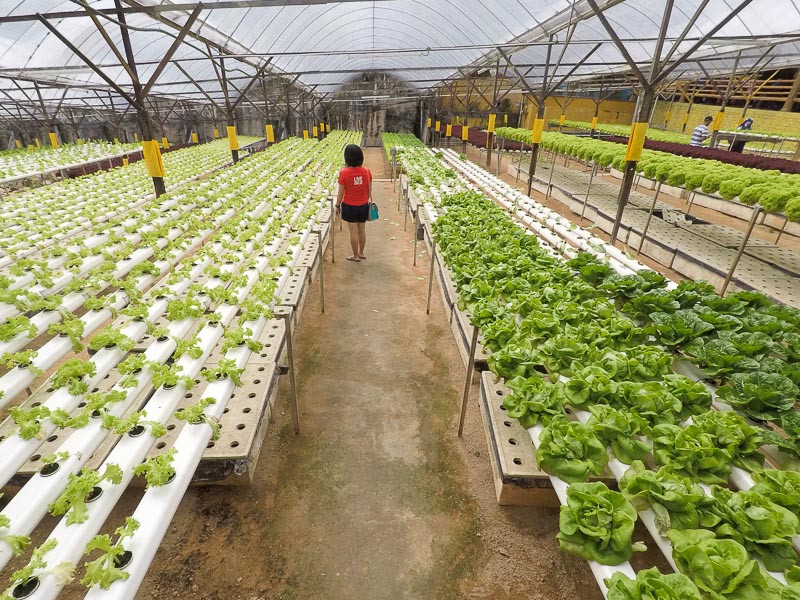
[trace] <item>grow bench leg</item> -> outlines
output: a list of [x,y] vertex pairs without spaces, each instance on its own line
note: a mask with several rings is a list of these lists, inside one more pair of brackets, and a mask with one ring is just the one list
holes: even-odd
[[319,265],[320,290],[321,306],[321,312],[325,314],[325,300],[324,277],[324,266],[322,245],[323,241],[322,234],[322,230],[316,231],[318,242],[318,248],[317,253]]
[[292,319],[293,311],[292,307],[283,307],[280,316],[285,321],[285,330],[287,349],[287,360],[286,373],[289,377],[290,391],[290,397],[294,430],[296,435],[300,433],[299,413],[295,369],[293,352],[292,331]]
[[413,266],[416,267],[417,257],[417,253],[418,237],[417,233],[419,226],[419,211],[420,207],[418,206],[415,213],[414,232],[414,239]]
[[401,183],[401,189],[403,196],[405,205],[404,218],[404,231],[407,231],[407,225],[408,215],[410,207],[408,188],[406,190],[402,191],[402,181]]
[[774,243],[777,246],[788,224],[788,219],[784,217],[784,222],[780,230]]
[[754,208],[746,231],[736,255],[731,265],[728,273],[718,293],[723,297],[732,279],[739,262],[745,250],[756,223],[758,217],[762,209],[759,205]]
[[432,287],[434,275],[434,271],[436,252],[436,241],[432,239],[431,256],[429,279],[427,297],[426,315],[430,315],[430,308],[432,291]]
[[331,210],[329,222],[330,227],[331,243],[331,250],[332,264],[335,264],[335,200],[333,196],[330,198],[331,202]]
[[478,337],[478,328],[473,325],[473,330],[466,370],[466,376],[462,399],[458,430],[458,437],[462,436],[465,417],[474,367],[474,362]]

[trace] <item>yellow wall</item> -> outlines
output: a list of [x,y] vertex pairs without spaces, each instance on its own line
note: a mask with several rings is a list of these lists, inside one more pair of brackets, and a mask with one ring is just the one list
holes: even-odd
[[[747,116],[754,119],[752,130],[756,132],[777,132],[800,135],[800,113],[774,111],[759,109],[748,109]],[[708,115],[714,116],[719,110],[718,106],[696,104],[692,108],[687,125],[686,132],[691,132],[694,127],[702,122],[703,118]],[[675,102],[671,109],[671,117],[666,129],[680,131],[683,123],[683,119],[689,103],[681,102]],[[740,123],[742,107],[727,107],[725,113],[722,129],[727,130],[734,129]],[[666,101],[659,101],[650,123],[663,129],[665,116],[670,104]]]
[[[599,123],[614,124],[623,124],[627,125],[631,123],[635,104],[628,101],[618,101],[606,100],[601,103],[598,117]],[[595,102],[587,98],[579,98],[570,102],[566,109],[565,115],[567,120],[590,122],[594,116]],[[550,97],[545,101],[545,120],[558,119],[563,110],[555,98]],[[526,108],[526,114],[523,122],[525,127],[530,129],[537,109],[535,104],[529,101]],[[557,99],[563,103],[563,99]]]

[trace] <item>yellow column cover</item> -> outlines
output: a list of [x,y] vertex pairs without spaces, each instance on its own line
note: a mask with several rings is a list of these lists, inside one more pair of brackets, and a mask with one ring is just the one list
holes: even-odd
[[648,126],[648,122],[637,122],[632,124],[631,130],[627,147],[626,156],[626,161],[638,161],[641,157]]
[[147,167],[148,174],[152,177],[164,177],[165,174],[163,162],[157,140],[142,140],[143,157]]
[[531,142],[535,144],[541,143],[543,130],[544,126],[544,119],[535,118],[534,120],[532,132]]
[[230,150],[239,150],[239,146],[236,128],[235,126],[227,126],[227,134],[229,146]]

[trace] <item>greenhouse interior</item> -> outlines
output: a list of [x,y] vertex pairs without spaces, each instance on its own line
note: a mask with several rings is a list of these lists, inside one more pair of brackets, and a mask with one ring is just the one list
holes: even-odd
[[800,590],[800,3],[792,0],[20,0],[0,2],[0,599],[382,600],[798,600]]

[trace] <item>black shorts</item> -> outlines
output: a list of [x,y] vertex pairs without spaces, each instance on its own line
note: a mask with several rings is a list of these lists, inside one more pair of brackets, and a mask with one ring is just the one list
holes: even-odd
[[356,223],[363,223],[368,220],[369,206],[368,202],[362,205],[351,205],[343,202],[341,210],[342,219],[347,222]]

